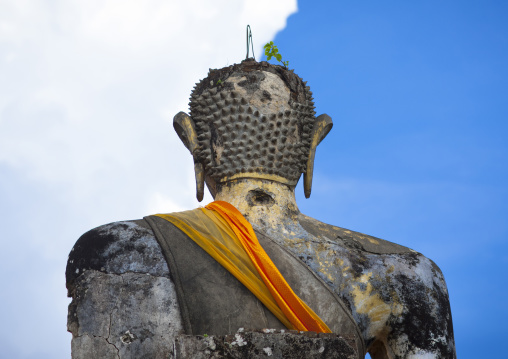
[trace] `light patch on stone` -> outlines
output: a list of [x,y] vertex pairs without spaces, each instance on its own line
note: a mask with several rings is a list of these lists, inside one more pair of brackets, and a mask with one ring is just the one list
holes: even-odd
[[[253,227],[257,226],[265,231],[269,230],[270,228],[279,230],[286,234],[290,233],[287,228],[281,227],[280,224],[289,220],[296,221],[296,218],[291,217],[292,212],[297,214],[298,210],[293,190],[286,186],[276,182],[267,182],[257,181],[254,183],[250,181],[240,181],[231,186],[224,186],[222,190],[215,199],[225,201],[235,206],[245,217]],[[264,206],[250,206],[248,202],[244,200],[243,193],[247,193],[251,190],[260,190],[264,192],[271,193],[276,200],[275,204],[270,206],[268,211]]]
[[416,351],[418,352],[410,353],[407,357],[407,359],[433,359],[437,358],[437,355],[434,353],[429,352],[421,350]]
[[422,280],[426,287],[431,288],[433,287],[434,279],[434,275],[431,269],[432,267],[430,260],[424,257],[422,257],[419,261],[414,270],[416,275],[416,279]]
[[395,342],[392,341],[390,347],[395,355],[398,357],[403,357],[408,350],[408,343],[409,345],[408,337],[406,333],[404,333],[397,337],[397,338]]
[[[247,89],[237,84],[248,79],[245,76],[241,77],[230,77],[225,81],[233,84],[234,90],[238,92],[240,96],[245,98],[250,105],[258,110],[263,114],[277,113],[290,109],[289,103],[290,95],[290,91],[284,82],[277,75],[262,71],[266,78],[259,83],[259,89],[253,93],[248,93]],[[262,96],[265,91],[270,94],[271,99],[268,101]]]
[[[169,274],[166,263],[160,251],[160,248],[151,231],[131,221],[121,221],[102,226],[98,229],[102,235],[110,235],[121,240],[112,241],[105,249],[102,255],[107,258],[111,258],[101,270],[110,273],[124,273],[128,272],[149,273],[153,275],[164,276]],[[124,250],[127,244],[143,250]]]
[[366,289],[362,290],[359,284],[352,285],[356,311],[361,314],[367,314],[371,322],[369,329],[369,335],[374,337],[383,330],[388,319],[391,313],[397,316],[402,313],[403,307],[393,297],[393,303],[391,306],[383,301],[378,293],[373,293],[373,287],[369,281],[373,274],[371,271],[370,273],[364,274],[360,277],[358,282],[366,285]]
[[125,344],[130,344],[134,341],[135,337],[128,329],[120,338],[121,342]]
[[270,347],[265,347],[267,348],[263,348],[263,350],[267,356],[271,356],[273,355],[272,350]]
[[222,155],[223,150],[224,152],[224,147],[220,146],[216,146],[216,144],[214,143],[212,143],[212,146],[214,150],[215,154],[215,159],[217,163],[221,163],[220,162]]
[[213,351],[214,350],[216,349],[216,345],[214,339],[213,341],[213,337],[206,337],[205,340],[205,342],[208,348]]
[[[332,258],[324,252],[316,252],[316,258],[319,264],[319,272],[320,272],[331,282],[335,281],[336,275],[336,270],[331,262],[327,259]],[[341,265],[343,265],[345,261],[341,260]]]
[[240,334],[235,334],[235,340],[230,344],[233,345],[239,345],[237,346],[241,347],[247,344],[247,343],[244,339]]
[[379,241],[369,237],[367,237],[367,238],[370,243],[378,245],[379,243]]

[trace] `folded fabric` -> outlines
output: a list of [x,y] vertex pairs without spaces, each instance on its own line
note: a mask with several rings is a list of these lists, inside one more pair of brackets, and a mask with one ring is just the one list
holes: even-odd
[[259,242],[251,225],[236,208],[227,202],[216,201],[209,204],[204,208],[169,214],[159,214],[155,215],[172,223],[190,237],[197,244],[233,275],[255,295],[288,329],[294,329],[302,331],[331,332],[328,327],[311,308],[296,295],[262,247]]

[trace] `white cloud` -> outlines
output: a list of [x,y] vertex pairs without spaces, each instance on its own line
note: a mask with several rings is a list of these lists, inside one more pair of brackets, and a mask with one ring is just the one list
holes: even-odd
[[[63,290],[63,273],[67,254],[79,234],[96,225],[116,220],[136,218],[155,212],[167,212],[196,206],[192,160],[172,129],[172,116],[181,110],[188,111],[188,98],[194,83],[205,76],[208,70],[241,61],[245,56],[245,28],[248,23],[252,26],[256,55],[260,58],[262,45],[284,28],[288,16],[297,10],[296,0],[276,1],[231,0],[207,1],[117,0],[63,1],[8,0],[0,2],[0,193],[13,193],[9,200],[1,199],[2,228],[8,228],[4,236],[3,253],[0,272],[17,271],[17,281],[32,290],[22,292],[40,298],[40,303],[54,303],[55,307],[45,311],[30,312],[31,318],[19,318],[24,308],[11,308],[19,320],[44,325],[46,334],[32,340],[32,346],[25,346],[23,326],[11,326],[9,343],[13,358],[35,354],[55,358],[69,349],[70,336],[64,332],[66,308],[62,307],[61,292],[55,292],[55,278],[60,278]],[[18,268],[15,259],[30,255],[30,261],[21,261],[38,268]],[[22,303],[9,293],[0,298],[0,303]],[[48,291],[38,284],[48,280]]]
[[[42,180],[54,181],[63,180],[88,186],[97,184],[88,178],[103,167],[105,158],[109,166],[132,163],[159,150],[155,145],[167,142],[167,137],[160,135],[170,131],[170,119],[161,115],[187,109],[187,100],[193,83],[206,74],[208,67],[219,67],[242,60],[245,52],[245,25],[250,22],[253,26],[255,43],[260,54],[261,45],[285,26],[286,17],[296,9],[296,1],[281,1],[275,10],[266,11],[267,1],[171,2],[155,0],[143,1],[111,1],[58,1],[51,3],[20,1],[3,3],[0,21],[1,56],[2,98],[0,105],[0,161],[15,166],[20,166],[30,175]],[[173,159],[181,159],[185,150],[178,144],[170,149],[178,154]]]

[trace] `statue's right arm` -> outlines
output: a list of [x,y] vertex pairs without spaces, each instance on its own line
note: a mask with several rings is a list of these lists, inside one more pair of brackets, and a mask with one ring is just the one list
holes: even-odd
[[182,323],[174,286],[165,260],[151,229],[144,220],[113,223],[96,228],[82,235],[72,249],[67,263],[66,276],[68,296],[72,298],[68,315],[68,331],[72,333],[72,359],[109,358],[138,358],[149,353],[151,358],[173,358],[173,338],[182,331]]

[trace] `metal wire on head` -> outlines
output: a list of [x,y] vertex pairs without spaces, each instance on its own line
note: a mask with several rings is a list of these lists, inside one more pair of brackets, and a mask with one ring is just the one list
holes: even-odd
[[251,30],[250,25],[247,25],[247,41],[246,39],[247,45],[247,52],[246,59],[250,58],[249,57],[249,43],[252,50],[252,57],[255,60],[254,50],[253,45],[252,34]]

